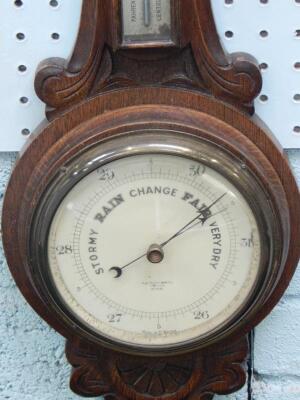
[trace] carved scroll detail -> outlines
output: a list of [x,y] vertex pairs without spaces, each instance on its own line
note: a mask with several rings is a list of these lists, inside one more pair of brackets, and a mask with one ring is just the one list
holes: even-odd
[[82,344],[78,346],[71,345],[69,341],[66,344],[66,356],[73,368],[70,381],[70,388],[76,393],[82,396],[91,397],[95,397],[104,395],[110,392],[110,388],[108,384],[105,383],[105,379],[102,375],[101,369],[99,367],[99,358],[101,358],[101,352],[95,352],[87,345]]
[[[119,0],[84,0],[79,34],[72,58],[70,62],[57,58],[48,59],[41,64],[37,73],[35,84],[37,95],[52,109],[63,110],[89,97],[104,91],[135,86],[156,85],[203,91],[232,104],[248,112],[254,112],[253,101],[260,91],[262,83],[260,71],[252,57],[242,53],[226,55],[222,47],[217,32],[211,7],[210,0],[173,0],[174,7],[178,7],[178,14],[180,30],[179,34],[181,51],[177,47],[177,53],[164,49],[150,49],[120,50],[118,40],[119,20]],[[165,58],[160,57],[165,52]]]
[[102,53],[106,37],[106,17],[105,2],[97,0],[84,0],[82,8],[82,12],[80,28],[77,41],[74,52],[70,61],[59,58],[50,58],[41,63],[38,69],[35,81],[35,88],[38,95],[47,105],[53,108],[64,107],[71,105],[79,101],[87,95],[96,77],[102,58]]
[[[256,62],[250,55],[242,53],[237,53],[229,55],[224,52],[219,39],[212,11],[210,0],[188,0],[181,3],[181,10],[183,33],[183,42],[191,44],[196,62],[200,72],[205,82],[209,85],[210,89],[215,96],[230,102],[247,110],[253,113],[253,101],[260,92],[262,84],[262,80],[260,72]],[[190,3],[188,8],[186,3]]]
[[178,400],[182,399],[191,400],[211,400],[215,394],[227,394],[232,393],[241,388],[246,380],[246,376],[244,364],[248,354],[248,340],[244,337],[242,340],[221,348],[213,348],[181,356],[153,358],[125,355],[108,350],[100,349],[95,350],[92,346],[81,343],[74,345],[67,343],[66,352],[68,360],[73,366],[70,384],[73,391],[80,395],[91,397],[103,396],[107,398],[144,400],[146,398],[153,399]]
[[214,352],[212,357],[204,357],[204,366],[205,376],[189,399],[190,400],[199,399],[203,393],[224,395],[236,392],[243,387],[246,381],[246,373],[245,364],[248,356],[249,346],[247,337],[230,345],[225,348],[217,350]]

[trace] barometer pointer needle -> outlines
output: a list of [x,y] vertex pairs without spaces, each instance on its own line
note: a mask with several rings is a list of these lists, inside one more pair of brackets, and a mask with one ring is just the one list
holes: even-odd
[[213,216],[211,215],[207,215],[207,211],[208,211],[220,200],[227,194],[225,193],[216,200],[209,206],[204,208],[204,209],[198,211],[200,215],[197,216],[177,232],[173,235],[166,241],[161,244],[161,247],[163,247],[171,241],[189,229],[186,229],[195,221],[200,219],[199,223],[202,223],[202,226],[205,222],[205,221],[211,217]]
[[[189,230],[190,229],[186,229],[194,222],[200,219],[199,223],[202,223],[202,226],[206,221],[206,220],[217,214],[219,214],[220,212],[216,213],[216,214],[212,215],[207,214],[208,211],[228,193],[224,193],[212,203],[207,207],[203,209],[198,211],[199,214],[167,240],[160,244],[161,249],[162,248],[164,247],[174,239]],[[110,268],[110,271],[114,271],[117,273],[116,274],[115,278],[119,278],[122,274],[123,270],[141,259],[145,257],[148,253],[149,252],[147,252],[143,254],[122,267],[114,267]],[[198,224],[194,224],[193,226],[197,225]]]
[[176,237],[177,237],[192,229],[193,228],[198,225],[201,224],[203,225],[206,221],[206,220],[211,218],[226,211],[226,208],[225,208],[221,210],[220,211],[208,216],[205,220],[201,219],[197,222],[195,222],[192,226],[188,226],[185,230],[181,231]]
[[224,193],[211,204],[203,209],[198,211],[200,215],[198,215],[194,218],[177,232],[173,235],[166,241],[164,242],[159,246],[164,247],[168,244],[168,243],[180,235],[188,230],[187,228],[195,221],[200,219],[199,223],[200,223],[204,224],[206,220],[212,217],[213,216],[206,213],[218,202],[228,193]]

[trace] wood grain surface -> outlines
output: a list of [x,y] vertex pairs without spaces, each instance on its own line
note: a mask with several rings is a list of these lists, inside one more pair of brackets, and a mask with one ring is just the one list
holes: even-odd
[[[270,132],[253,114],[253,101],[261,89],[261,76],[256,63],[251,57],[244,54],[226,55],[218,38],[209,0],[172,0],[172,6],[179,28],[177,45],[171,47],[122,49],[119,15],[120,3],[116,0],[84,0],[80,30],[74,52],[69,62],[59,59],[49,59],[42,63],[37,73],[35,85],[39,97],[46,103],[48,120],[30,138],[15,167],[5,195],[2,220],[4,249],[10,269],[17,284],[27,301],[42,318],[67,339],[66,355],[73,368],[70,387],[77,393],[88,398],[104,395],[107,399],[169,399],[210,400],[216,394],[229,394],[242,387],[246,380],[245,365],[248,355],[247,334],[270,312],[280,299],[293,276],[300,255],[300,202],[298,189],[286,158]],[[238,325],[199,349],[188,349],[182,354],[146,355],[125,353],[90,336],[63,316],[46,292],[36,273],[31,248],[41,243],[31,243],[35,214],[48,186],[66,164],[91,148],[115,137],[144,129],[156,129],[163,135],[166,130],[179,131],[210,143],[235,157],[256,176],[264,190],[274,214],[274,257],[271,276],[262,294]]]

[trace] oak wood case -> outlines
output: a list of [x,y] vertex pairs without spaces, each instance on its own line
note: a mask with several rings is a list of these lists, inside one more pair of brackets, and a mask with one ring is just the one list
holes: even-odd
[[[12,274],[24,296],[38,314],[67,339],[67,358],[74,368],[71,378],[71,387],[76,393],[90,397],[103,395],[109,398],[144,400],[148,398],[212,400],[214,394],[226,394],[237,390],[246,382],[245,365],[248,355],[247,335],[272,309],[280,299],[292,277],[300,255],[300,205],[298,189],[285,156],[266,127],[253,114],[253,101],[261,87],[261,76],[255,61],[251,57],[241,54],[227,56],[219,43],[209,0],[185,0],[172,2],[179,26],[178,45],[172,48],[122,49],[119,37],[119,2],[115,0],[84,0],[81,25],[74,53],[69,63],[59,59],[46,60],[38,69],[35,85],[37,93],[47,105],[47,121],[32,135],[15,167],[6,192],[3,210],[3,239],[5,251]],[[279,254],[273,278],[256,310],[230,334],[202,349],[179,355],[149,357],[121,353],[112,348],[106,348],[87,337],[75,326],[71,326],[57,313],[38,285],[32,269],[30,254],[31,229],[35,211],[46,188],[55,174],[71,159],[88,148],[123,132],[140,128],[179,129],[212,142],[238,157],[244,165],[258,175],[276,212],[280,235],[275,239]],[[143,379],[139,376],[140,366],[146,364],[147,369]]]

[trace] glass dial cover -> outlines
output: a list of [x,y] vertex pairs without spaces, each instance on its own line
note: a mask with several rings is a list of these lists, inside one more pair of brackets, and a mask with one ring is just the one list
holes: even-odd
[[69,313],[94,333],[113,341],[132,346],[159,348],[192,342],[217,330],[237,315],[255,291],[260,272],[262,247],[258,222],[252,208],[241,192],[227,177],[199,160],[192,159],[184,155],[153,152],[145,154],[135,154],[125,157],[121,156],[98,167],[81,178],[68,192],[58,206],[51,222],[48,237],[48,268],[54,290]]

